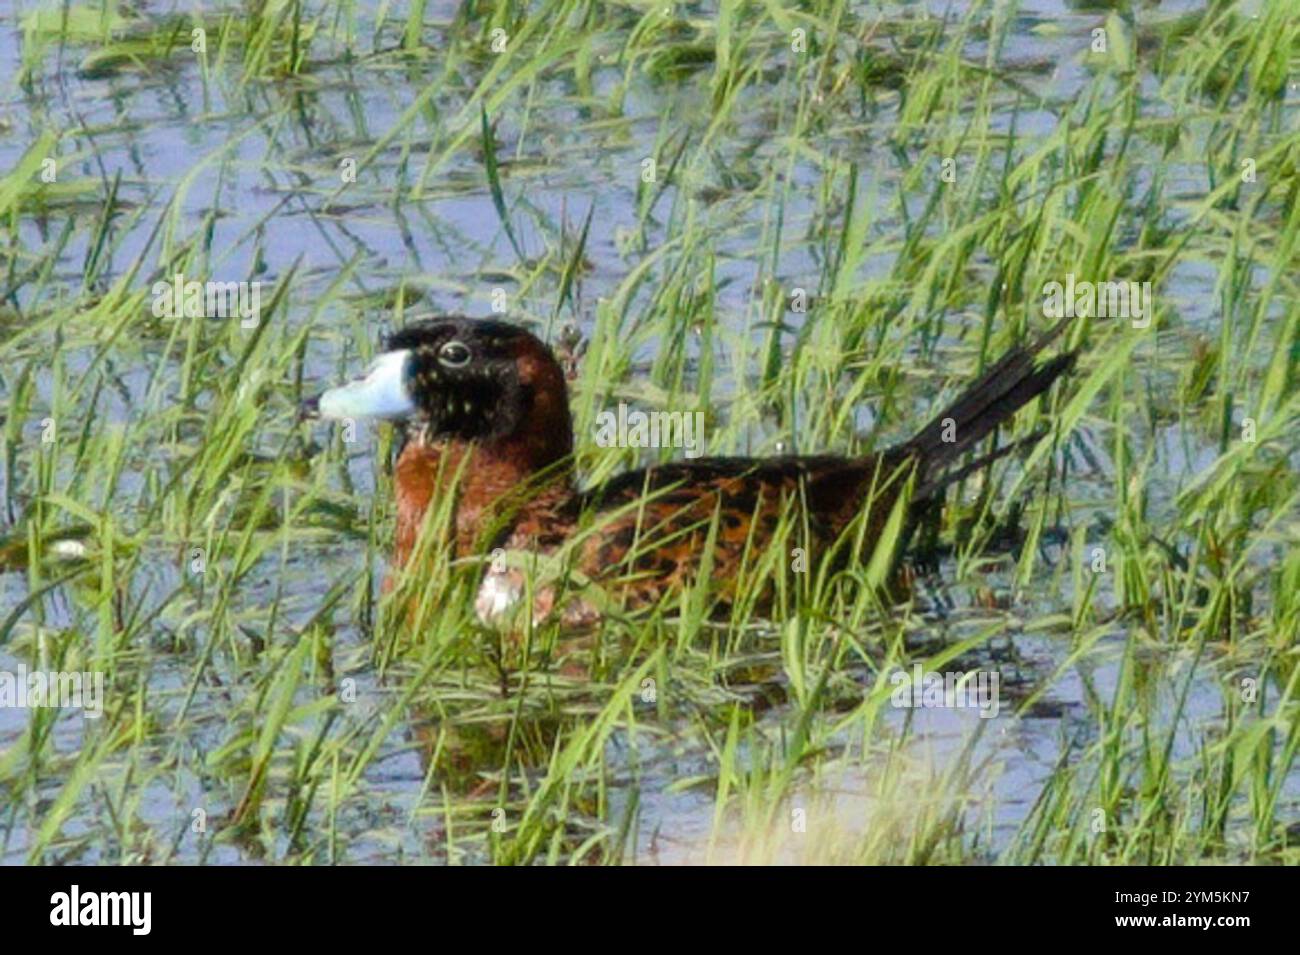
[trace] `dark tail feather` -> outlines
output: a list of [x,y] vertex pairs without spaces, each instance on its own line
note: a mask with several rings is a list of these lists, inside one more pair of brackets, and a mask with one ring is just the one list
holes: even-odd
[[[1060,323],[1030,344],[1013,349],[991,367],[957,399],[942,411],[905,446],[921,459],[922,487],[933,489],[957,479],[949,474],[938,480],[942,472],[1014,415],[1016,411],[1048,389],[1054,381],[1073,366],[1077,353],[1067,352],[1036,366],[1037,356],[1066,328],[1068,320]],[[952,474],[962,476],[990,463],[1014,448],[1014,444],[993,452]]]

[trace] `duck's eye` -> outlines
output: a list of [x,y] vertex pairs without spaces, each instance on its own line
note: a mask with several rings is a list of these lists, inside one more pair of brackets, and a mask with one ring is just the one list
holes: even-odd
[[438,359],[441,364],[450,368],[459,368],[468,364],[471,358],[470,348],[458,341],[450,341],[443,345],[438,352]]

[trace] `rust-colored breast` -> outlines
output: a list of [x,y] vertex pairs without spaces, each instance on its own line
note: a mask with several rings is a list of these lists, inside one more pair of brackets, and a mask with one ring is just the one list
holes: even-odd
[[415,549],[426,512],[437,492],[443,460],[441,449],[434,445],[412,442],[402,450],[395,467],[394,478],[397,513],[393,561],[397,567],[404,567]]

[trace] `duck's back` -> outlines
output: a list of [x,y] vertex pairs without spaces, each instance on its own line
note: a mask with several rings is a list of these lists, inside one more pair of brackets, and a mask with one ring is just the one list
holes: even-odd
[[[719,583],[725,601],[745,563],[751,567],[779,541],[792,553],[781,558],[794,570],[810,569],[861,512],[868,514],[864,548],[871,549],[907,477],[907,454],[895,452],[854,459],[830,456],[784,457],[761,459],[720,457],[662,464],[622,474],[574,497],[559,522],[552,516],[532,524],[534,528],[566,526],[566,534],[533,536],[529,543],[543,551],[555,551],[574,538],[574,567],[589,579],[612,585],[629,607],[645,606],[689,585],[703,569]],[[525,535],[510,542],[512,546],[526,545]]]

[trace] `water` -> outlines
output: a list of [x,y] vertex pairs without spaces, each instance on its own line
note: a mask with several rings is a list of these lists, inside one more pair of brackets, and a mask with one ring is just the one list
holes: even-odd
[[[27,49],[19,24],[35,4],[0,11],[0,168],[12,168],[43,130],[61,130],[59,182],[76,186],[56,209],[19,218],[20,251],[39,254],[70,219],[78,225],[55,267],[54,295],[79,296],[96,215],[110,182],[121,176],[111,253],[89,294],[99,294],[148,248],[151,263],[190,237],[212,209],[210,276],[272,283],[301,261],[286,315],[289,323],[316,322],[305,371],[309,390],[358,367],[353,331],[358,321],[372,343],[392,324],[388,302],[401,288],[417,312],[489,314],[498,288],[531,315],[550,315],[554,288],[520,289],[521,264],[493,206],[474,136],[422,177],[431,155],[428,125],[401,134],[348,184],[340,176],[346,162],[361,159],[444,68],[437,55],[411,60],[391,54],[402,24],[392,19],[373,45],[370,26],[381,3],[361,2],[351,58],[337,39],[314,42],[311,69],[298,79],[241,81],[239,66],[227,64],[205,79],[192,55],[90,77],[78,71],[88,46],[47,49],[26,89],[16,82]],[[749,91],[737,130],[713,135],[708,84],[664,81],[620,65],[594,66],[590,90],[577,90],[570,77],[540,82],[523,110],[517,97],[495,115],[503,183],[525,259],[541,253],[562,223],[573,238],[590,211],[592,227],[572,305],[559,317],[588,331],[597,301],[614,297],[628,273],[666,240],[666,210],[683,201],[716,238],[716,315],[739,337],[751,326],[754,283],[765,274],[754,257],[772,210],[746,188],[787,152],[773,131],[791,82],[777,61]],[[975,760],[987,765],[963,812],[972,827],[987,826],[990,857],[1010,840],[1059,760],[1062,741],[1095,735],[1087,694],[1110,695],[1126,633],[1122,625],[1080,662],[1067,663],[1073,648],[1057,634],[1021,630],[1023,619],[1069,607],[1018,605],[1004,615],[978,609],[967,592],[957,594],[959,618],[1005,629],[998,643],[970,662],[1004,674],[1002,715],[984,725],[970,709],[884,710],[884,718],[922,774],[950,767],[978,729]],[[336,823],[346,835],[342,858],[351,862],[444,858],[443,825],[423,797],[425,770],[407,726],[394,728]],[[1057,112],[1092,81],[1078,49],[1105,14],[1066,3],[1014,4],[1014,27],[1000,61],[1009,74],[1044,96],[1046,107],[1023,103],[1015,124],[1022,152],[1056,129]],[[705,749],[638,744],[637,860],[663,863],[704,859],[714,811],[711,787],[675,789],[674,780],[714,771]],[[907,173],[893,158],[886,138],[898,121],[898,97],[883,91],[862,115],[846,116],[811,145],[858,167],[858,195],[893,196]],[[809,157],[792,165],[779,279],[784,288],[816,284],[820,253],[812,240],[826,172]],[[200,803],[232,803],[239,793],[213,793],[204,767],[182,759],[141,788],[136,811],[142,824],[169,833]],[[845,839],[868,830],[886,811],[861,765],[827,772],[806,794],[825,825]],[[712,134],[717,163],[663,189],[643,234],[637,222],[641,165],[657,148],[661,127],[699,139]],[[366,561],[365,541],[326,537],[290,563],[290,624],[308,621],[326,586]],[[205,753],[220,744],[237,694],[227,686],[197,687],[181,739],[156,738],[128,758],[161,767],[191,746]],[[367,703],[343,721],[362,727],[396,698],[401,680],[381,680],[368,663],[367,640],[342,614],[335,635],[336,669],[356,677]],[[1186,261],[1161,292],[1189,326],[1216,334],[1215,269]],[[1178,757],[1195,753],[1204,727],[1222,716],[1224,677],[1212,655],[1198,664],[1177,742]],[[183,655],[154,661],[147,672],[160,726],[169,724],[186,696],[191,662]],[[1212,446],[1188,446],[1181,430],[1163,446],[1160,495],[1166,502],[1215,456]],[[487,59],[426,106],[441,139],[460,119],[478,121],[467,95],[492,63]],[[147,374],[122,366],[119,393],[105,404],[108,420],[127,420],[149,385]],[[1166,650],[1159,711],[1173,711],[1188,658]],[[242,610],[266,605],[281,583],[275,563],[241,589]],[[348,473],[363,496],[376,486],[369,434],[352,451]],[[81,716],[66,713],[54,725],[55,751],[70,759],[83,743]],[[1203,167],[1163,167],[1191,200],[1207,192]],[[21,739],[29,714],[0,708],[0,754]],[[256,862],[262,850],[236,841],[211,848],[208,862]],[[435,50],[458,5],[432,3],[424,38]],[[0,604],[7,614],[28,592],[24,573],[0,573]],[[723,453],[758,446],[765,434],[760,424],[724,433]],[[89,799],[63,827],[68,838],[105,825]],[[316,317],[313,303],[346,266],[349,305],[332,302]],[[4,863],[25,859],[31,833],[11,829],[0,845]],[[627,740],[619,736],[607,755],[617,777],[629,785]],[[0,648],[0,670],[14,670],[33,649],[20,641]],[[165,594],[180,578],[163,567],[134,587]],[[56,630],[74,619],[65,599],[49,600],[45,626]],[[892,210],[872,219],[867,237],[880,240],[901,227]],[[594,63],[619,51],[623,36],[612,33],[592,40]],[[916,16],[925,4],[855,5],[862,12]],[[1203,5],[1185,0],[1139,14],[1165,20]],[[774,737],[790,719],[790,708],[779,704],[761,718]],[[1108,501],[1104,476],[1081,481],[1080,496]],[[722,350],[723,378],[754,372],[729,359],[753,355]],[[626,79],[621,116],[598,109]],[[43,309],[24,286],[10,305],[22,311]],[[1300,799],[1300,775],[1292,771],[1284,793],[1293,811]],[[865,277],[885,277],[888,256],[863,262]],[[1015,701],[1042,689],[1025,718],[1012,717]],[[965,4],[929,4],[932,15],[964,16]],[[56,771],[40,786],[41,799],[54,800],[61,775]],[[627,805],[628,785],[611,795],[612,819]],[[645,337],[637,353],[647,365],[660,343]],[[725,830],[715,851],[724,859],[737,850]],[[139,289],[168,278],[162,267],[136,281]],[[177,858],[194,861],[199,851],[183,840]],[[1005,591],[1010,576],[993,572],[989,585]],[[975,40],[966,55],[979,62],[988,50]],[[129,768],[113,755],[111,777]]]

